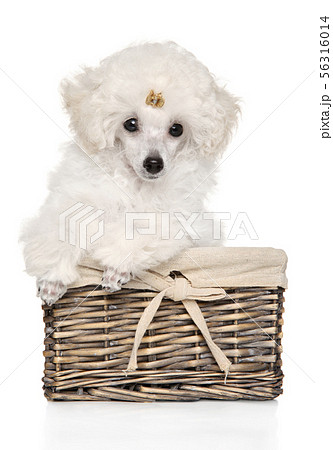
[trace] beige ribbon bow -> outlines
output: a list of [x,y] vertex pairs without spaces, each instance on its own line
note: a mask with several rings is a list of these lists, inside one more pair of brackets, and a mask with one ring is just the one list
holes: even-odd
[[204,318],[196,300],[205,301],[211,301],[221,299],[226,296],[226,292],[221,288],[194,288],[187,279],[181,276],[174,279],[170,277],[164,278],[150,272],[146,272],[144,276],[139,279],[160,292],[153,298],[145,309],[138,323],[135,335],[134,342],[127,370],[129,371],[137,369],[137,351],[140,345],[142,339],[147,329],[154,317],[158,309],[163,298],[166,297],[174,301],[181,301],[184,305],[188,313],[202,334],[208,346],[220,369],[225,372],[226,378],[231,364],[231,363],[220,348],[213,342],[208,328]]

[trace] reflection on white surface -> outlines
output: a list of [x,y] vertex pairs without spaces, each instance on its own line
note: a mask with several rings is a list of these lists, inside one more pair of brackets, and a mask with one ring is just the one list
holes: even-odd
[[44,430],[44,447],[50,449],[98,449],[110,448],[118,450],[135,449],[155,450],[200,449],[206,450],[217,449],[276,450],[278,446],[278,422],[277,417],[278,401],[261,402],[257,401],[200,401],[184,403],[150,403],[142,404],[114,402],[49,402],[46,407]]

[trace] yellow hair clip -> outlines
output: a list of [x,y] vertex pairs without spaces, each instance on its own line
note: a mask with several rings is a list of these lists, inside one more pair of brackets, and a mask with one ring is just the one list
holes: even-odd
[[165,101],[161,92],[156,94],[155,94],[153,90],[150,90],[150,91],[146,98],[146,104],[154,107],[158,107],[160,108],[164,105]]

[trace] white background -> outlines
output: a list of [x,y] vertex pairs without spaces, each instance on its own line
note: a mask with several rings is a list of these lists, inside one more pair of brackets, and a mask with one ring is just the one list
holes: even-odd
[[[2,383],[0,389],[2,449],[67,449],[72,448],[155,449],[309,449],[330,447],[332,355],[330,341],[332,309],[332,139],[324,141],[320,138],[320,100],[323,90],[319,74],[319,16],[329,15],[333,37],[333,11],[324,0],[316,7],[315,2],[297,1],[262,2],[200,1],[59,1],[55,2],[21,1],[2,2],[0,24],[1,51],[0,72],[1,158],[1,297],[0,358]],[[97,64],[100,59],[136,40],[174,40],[196,54],[235,94],[243,99],[243,114],[239,129],[228,151],[231,156],[221,165],[220,186],[211,206],[211,211],[247,212],[259,236],[257,242],[242,236],[228,245],[270,246],[284,249],[289,257],[288,276],[290,289],[286,292],[283,367],[285,375],[283,396],[272,402],[198,402],[193,404],[47,403],[41,391],[43,324],[39,300],[35,299],[35,283],[25,273],[17,238],[22,219],[33,214],[44,198],[47,175],[58,159],[57,146],[67,139],[67,118],[62,111],[57,90],[60,80],[83,64]],[[332,99],[333,73],[331,69],[330,94]],[[333,39],[331,39],[331,63],[333,67]]]

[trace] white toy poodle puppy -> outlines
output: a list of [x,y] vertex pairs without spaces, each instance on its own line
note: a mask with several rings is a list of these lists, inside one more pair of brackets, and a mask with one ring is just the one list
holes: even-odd
[[[237,99],[217,84],[210,72],[192,54],[175,44],[170,43],[148,43],[130,47],[105,59],[95,68],[86,68],[73,79],[63,81],[61,86],[64,103],[70,117],[70,125],[76,139],[65,147],[63,160],[50,178],[48,198],[37,216],[26,223],[21,236],[27,271],[31,275],[37,277],[38,294],[47,304],[52,304],[66,292],[67,287],[78,278],[77,267],[84,256],[89,255],[105,268],[101,284],[108,292],[117,290],[132,277],[170,258],[180,251],[193,245],[207,245],[211,238],[211,222],[200,217],[206,196],[215,183],[214,170],[217,161],[226,147],[237,121],[238,110]],[[188,233],[189,228],[196,230]]]

